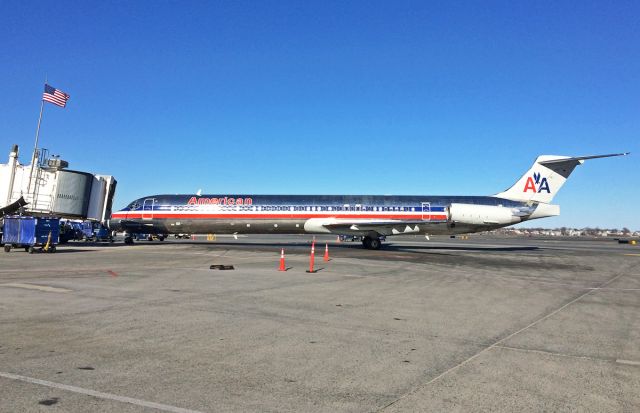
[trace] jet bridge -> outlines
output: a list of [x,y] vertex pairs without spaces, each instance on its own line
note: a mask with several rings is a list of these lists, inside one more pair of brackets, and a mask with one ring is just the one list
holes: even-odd
[[21,165],[18,159],[18,145],[13,145],[7,164],[0,164],[0,211],[7,214],[14,213],[20,208],[28,215],[40,216],[51,215],[71,219],[84,219],[102,222],[110,218],[113,199],[117,183],[113,176],[95,174],[67,169],[68,163],[56,157],[49,157],[46,150],[39,150],[36,163],[29,165]]

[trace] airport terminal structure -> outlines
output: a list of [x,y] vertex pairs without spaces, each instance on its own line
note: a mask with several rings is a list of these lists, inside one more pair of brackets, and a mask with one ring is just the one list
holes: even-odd
[[113,199],[117,182],[113,176],[95,174],[68,169],[69,163],[57,157],[49,157],[47,150],[37,149],[37,156],[32,157],[37,161],[29,165],[25,165],[19,162],[19,145],[12,145],[7,164],[0,164],[0,207],[3,211],[3,215],[11,214],[20,210],[27,215],[40,216],[52,216],[71,219],[86,219],[100,222],[104,221],[110,217]]

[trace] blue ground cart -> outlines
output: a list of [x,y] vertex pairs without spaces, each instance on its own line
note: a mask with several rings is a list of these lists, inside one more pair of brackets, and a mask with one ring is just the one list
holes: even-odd
[[85,221],[81,223],[80,222],[80,227],[82,235],[82,239],[86,241],[92,240],[94,235],[93,227],[93,223],[90,221]]
[[92,236],[94,241],[101,242],[108,242],[113,243],[114,241],[110,230],[106,227],[100,223],[94,223]]
[[24,248],[27,252],[32,253],[38,249],[42,251],[55,252],[58,243],[60,226],[59,223],[59,218],[15,216],[13,217],[4,217],[4,225],[2,239],[5,252],[9,252],[13,248]]

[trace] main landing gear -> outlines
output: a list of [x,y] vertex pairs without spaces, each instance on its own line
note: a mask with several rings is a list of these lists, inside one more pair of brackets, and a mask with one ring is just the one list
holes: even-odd
[[362,239],[363,246],[367,249],[370,249],[377,250],[381,248],[382,244],[381,238],[366,236]]

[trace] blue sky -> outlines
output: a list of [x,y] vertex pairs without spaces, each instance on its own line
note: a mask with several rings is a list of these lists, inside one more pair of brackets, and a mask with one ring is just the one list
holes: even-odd
[[579,155],[632,151],[629,158],[594,160],[577,169],[554,201],[562,206],[562,216],[531,223],[548,227],[561,226],[640,227],[638,179],[640,124],[640,3],[633,1],[599,2],[370,2],[204,1],[0,2],[3,98],[0,108],[0,146],[7,154],[12,143],[21,145],[21,161],[27,164],[32,147],[45,75],[50,84],[72,95],[66,110],[46,104],[41,133],[41,146],[69,161],[73,169],[114,175],[119,181],[115,205],[121,207],[134,198],[157,193],[191,193],[201,188],[205,193],[356,194],[493,194],[513,184],[540,154]]

